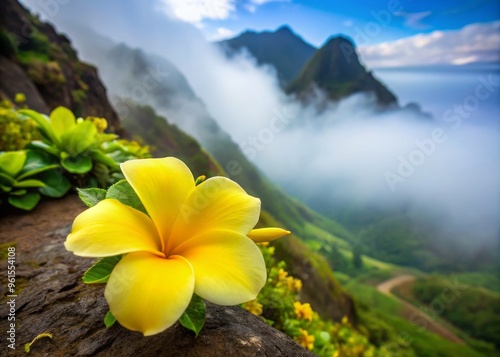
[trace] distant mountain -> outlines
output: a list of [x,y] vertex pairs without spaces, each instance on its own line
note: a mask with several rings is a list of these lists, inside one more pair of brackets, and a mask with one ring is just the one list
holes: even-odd
[[42,21],[28,12],[24,7],[14,0],[4,0],[2,4],[2,10],[0,14],[0,98],[13,99],[17,93],[24,93],[27,99],[26,103],[31,108],[47,114],[57,106],[62,105],[67,107],[80,116],[93,116],[106,117],[111,130],[116,131],[119,127],[119,118],[108,100],[106,90],[99,77],[96,68],[80,61],[75,50],[71,45],[67,37],[57,33],[51,25]]
[[311,57],[317,49],[306,42],[296,34],[287,26],[283,26],[274,32],[267,31],[263,32],[246,31],[237,37],[232,39],[219,42],[230,53],[241,50],[245,48],[256,58],[259,64],[270,64],[276,69],[278,78],[282,84],[286,84],[297,76],[304,65]]
[[341,36],[330,38],[325,45],[318,50],[309,60],[302,69],[298,77],[291,82],[286,88],[287,92],[295,94],[300,98],[305,99],[312,95],[317,88],[321,89],[328,95],[329,99],[338,100],[344,97],[360,92],[374,95],[378,104],[385,107],[392,106],[397,104],[397,97],[391,92],[368,71],[360,62],[353,44],[351,41]]

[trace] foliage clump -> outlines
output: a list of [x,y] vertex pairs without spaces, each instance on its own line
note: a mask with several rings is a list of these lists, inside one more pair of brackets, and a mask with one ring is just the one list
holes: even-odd
[[[58,107],[48,116],[26,108],[17,109],[13,104],[7,101],[1,101],[0,109],[0,205],[4,201],[19,209],[30,210],[36,206],[42,195],[53,197],[62,197],[73,187],[108,187],[124,178],[119,169],[119,164],[131,159],[150,157],[149,148],[127,140],[119,140],[116,135],[106,133],[107,121],[103,118],[94,117],[78,118],[67,108]],[[17,94],[16,101],[20,106],[27,99],[21,94]]]
[[274,248],[261,243],[261,250],[265,259],[268,272],[268,278],[267,283],[255,300],[243,304],[243,308],[255,315],[262,317],[265,322],[290,336],[305,348],[320,356],[350,357],[391,356],[370,342],[367,336],[356,329],[346,316],[340,322],[334,322],[322,319],[312,308],[309,303],[301,303],[298,299],[298,295],[302,287],[302,281],[291,276],[286,270],[286,265],[284,261],[277,262],[274,256]]

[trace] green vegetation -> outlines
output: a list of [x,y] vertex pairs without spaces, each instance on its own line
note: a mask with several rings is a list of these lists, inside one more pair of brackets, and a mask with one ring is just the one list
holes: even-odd
[[500,295],[491,292],[481,288],[477,288],[461,284],[457,284],[458,280],[450,280],[436,276],[429,276],[431,277],[418,279],[413,286],[413,294],[417,300],[424,304],[428,305],[431,311],[436,311],[444,318],[467,333],[471,337],[493,343],[500,349]]
[[458,273],[449,275],[448,278],[453,280],[456,279],[461,283],[475,287],[487,289],[500,294],[500,275],[492,273],[474,272],[469,272],[467,273]]
[[[147,148],[141,147],[136,143],[123,140],[116,140],[116,135],[103,133],[108,124],[105,119],[93,117],[81,118],[77,120],[71,111],[63,107],[56,108],[49,117],[28,109],[16,110],[11,103],[2,102],[0,109],[0,133],[2,138],[0,156],[0,203],[7,202],[14,207],[29,211],[37,205],[42,195],[56,198],[64,196],[72,186],[83,186],[106,187],[123,178],[119,168],[119,163],[135,158],[150,157]],[[26,99],[21,95],[17,95],[16,100],[21,103]]]
[[39,138],[39,134],[35,122],[29,118],[21,115],[15,110],[13,104],[5,100],[0,102],[0,151],[9,151],[22,150],[30,142]]
[[270,247],[266,244],[262,244],[261,248],[268,272],[268,282],[255,300],[246,303],[242,306],[252,313],[263,318],[266,323],[284,332],[303,346],[319,356],[339,356],[351,357],[374,356],[393,356],[384,345],[377,347],[370,342],[368,336],[361,331],[366,331],[365,327],[360,329],[355,328],[346,315],[340,322],[332,322],[322,318],[312,309],[309,303],[301,304],[296,297],[302,288],[302,281],[291,276],[286,270],[286,265],[284,261],[278,262],[274,256],[274,247]]
[[27,210],[31,210],[36,206],[40,199],[42,194],[51,197],[61,197],[67,193],[70,188],[68,180],[60,174],[58,165],[53,163],[48,156],[38,152],[30,150],[23,150],[19,151],[0,152],[0,205],[6,197],[9,204],[20,209]]
[[477,350],[465,345],[460,345],[449,341],[433,333],[427,331],[417,324],[414,324],[401,317],[402,310],[402,306],[395,300],[378,292],[374,287],[371,287],[357,280],[352,280],[346,285],[346,289],[352,294],[356,302],[361,324],[365,326],[372,337],[375,344],[378,339],[386,340],[388,337],[393,341],[389,343],[389,350],[395,354],[404,352],[409,349],[413,350],[414,356],[423,357],[477,357],[494,356],[486,352]]

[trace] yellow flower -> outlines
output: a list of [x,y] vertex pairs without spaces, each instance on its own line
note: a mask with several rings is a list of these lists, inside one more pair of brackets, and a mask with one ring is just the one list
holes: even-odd
[[[77,216],[65,243],[66,249],[79,256],[94,257],[104,257],[125,254],[110,275],[105,291],[105,296],[111,312],[124,327],[150,335],[161,332],[175,323],[186,309],[194,293],[211,302],[222,305],[235,305],[255,299],[266,280],[266,269],[262,255],[256,244],[248,237],[256,236],[263,242],[267,232],[270,241],[279,235],[277,229],[262,229],[251,231],[259,219],[260,209],[260,200],[248,195],[238,184],[224,177],[214,177],[196,186],[192,173],[182,161],[173,158],[132,160],[121,164],[122,172],[141,200],[149,216],[114,199],[105,199]],[[280,230],[282,236],[289,231]]]
[[302,288],[302,281],[299,279],[294,279],[294,283],[293,281],[295,291],[298,292],[300,292]]
[[314,348],[314,344],[315,338],[313,335],[309,335],[307,330],[305,330],[301,328],[299,328],[300,336],[296,337],[296,339],[303,347],[309,349],[307,350],[311,350]]
[[294,310],[297,318],[299,319],[303,319],[307,320],[312,321],[313,313],[313,311],[309,303],[301,304],[301,303],[297,301],[295,302],[294,303]]
[[262,314],[263,310],[263,305],[261,304],[256,300],[251,300],[253,301],[246,302],[243,307],[248,311],[253,314],[257,316],[259,316]]
[[285,269],[280,268],[278,272],[278,278],[280,281],[286,279],[286,278],[288,274],[289,273],[284,270]]

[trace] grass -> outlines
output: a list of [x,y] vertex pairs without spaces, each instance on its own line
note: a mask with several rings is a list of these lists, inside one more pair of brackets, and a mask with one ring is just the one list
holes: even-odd
[[39,61],[43,63],[47,63],[51,60],[47,54],[34,51],[27,50],[25,51],[20,51],[17,53],[17,57],[19,61],[23,64],[28,64],[33,61],[35,60]]
[[351,280],[351,282],[345,285],[346,290],[365,308],[369,307],[371,314],[375,314],[378,318],[393,328],[396,334],[398,343],[393,342],[390,349],[395,351],[406,346],[410,346],[419,357],[479,357],[492,356],[487,353],[482,353],[466,345],[460,345],[449,341],[435,334],[429,332],[416,325],[411,323],[400,316],[401,306],[399,302],[393,298],[384,295],[377,291],[376,288],[363,284],[356,280]]
[[462,283],[470,286],[487,289],[492,292],[500,293],[500,276],[492,273],[487,273],[472,272],[468,273],[464,273],[454,274],[450,275],[451,279],[455,277]]

